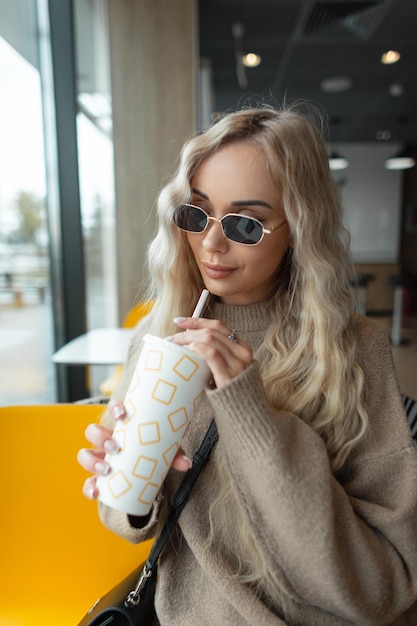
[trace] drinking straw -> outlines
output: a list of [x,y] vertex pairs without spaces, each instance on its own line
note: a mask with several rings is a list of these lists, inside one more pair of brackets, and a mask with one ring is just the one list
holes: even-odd
[[202,311],[205,305],[209,292],[207,289],[203,289],[196,306],[194,311],[192,315],[193,318],[199,318]]

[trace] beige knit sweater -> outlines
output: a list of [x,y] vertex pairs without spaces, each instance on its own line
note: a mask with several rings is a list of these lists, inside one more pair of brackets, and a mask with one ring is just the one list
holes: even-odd
[[[360,362],[365,371],[367,406],[370,418],[369,436],[351,458],[349,475],[342,481],[331,474],[325,447],[320,437],[297,416],[273,410],[265,397],[257,363],[253,364],[226,386],[208,392],[184,439],[184,449],[191,459],[214,415],[219,431],[219,442],[207,466],[200,477],[180,518],[180,531],[166,548],[160,560],[156,600],[157,612],[161,626],[272,626],[290,624],[298,626],[355,625],[417,625],[417,451],[413,445],[400,398],[388,341],[384,333],[366,318],[355,316],[352,323],[357,334]],[[208,533],[208,511],[218,488],[217,459],[223,454],[233,490],[236,507],[245,516],[254,542],[269,571],[285,592],[290,608],[287,618],[270,610],[248,585],[240,583],[234,576],[236,545],[235,534],[230,532],[208,551],[202,548]],[[210,316],[223,321],[255,349],[262,342],[267,324],[263,305],[229,306],[216,303]],[[156,503],[150,523],[143,529],[132,528],[125,514],[100,506],[101,519],[106,526],[132,542],[139,542],[152,534],[158,507]],[[133,341],[125,373],[115,397],[123,399],[141,347],[141,337],[146,328],[145,320]],[[182,476],[172,469],[165,482],[164,496],[170,499]]]

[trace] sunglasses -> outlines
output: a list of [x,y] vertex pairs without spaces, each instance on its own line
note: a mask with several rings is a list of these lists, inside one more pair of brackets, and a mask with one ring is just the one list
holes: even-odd
[[286,220],[284,220],[276,226],[270,229],[266,229],[259,220],[243,215],[230,213],[220,219],[210,216],[202,208],[189,204],[183,204],[175,209],[173,216],[173,220],[177,227],[181,230],[192,233],[203,233],[207,228],[210,221],[220,222],[224,236],[233,242],[248,245],[256,245],[260,243],[265,234],[270,234],[276,231],[283,226]]

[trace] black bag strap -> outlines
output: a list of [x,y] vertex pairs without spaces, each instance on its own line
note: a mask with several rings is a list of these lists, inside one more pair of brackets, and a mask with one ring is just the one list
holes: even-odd
[[147,582],[154,574],[159,557],[178,521],[180,515],[186,503],[190,493],[196,482],[198,477],[205,465],[218,438],[217,426],[214,419],[213,419],[199,448],[193,458],[192,466],[185,475],[178,488],[174,497],[173,504],[167,519],[160,533],[154,543],[135,588],[126,599],[126,605],[132,607],[136,606],[140,603],[141,595]]

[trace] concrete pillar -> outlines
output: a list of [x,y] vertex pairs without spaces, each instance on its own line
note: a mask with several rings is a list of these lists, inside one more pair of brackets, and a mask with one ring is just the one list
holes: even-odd
[[196,76],[198,63],[196,0],[110,0],[108,4],[111,67],[115,169],[119,302],[119,314],[121,319],[136,301],[144,274],[144,263],[146,247],[155,230],[154,205],[157,194],[163,182],[172,171],[184,140],[194,132],[196,121]]

